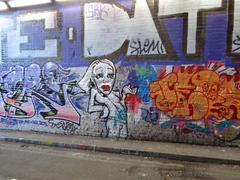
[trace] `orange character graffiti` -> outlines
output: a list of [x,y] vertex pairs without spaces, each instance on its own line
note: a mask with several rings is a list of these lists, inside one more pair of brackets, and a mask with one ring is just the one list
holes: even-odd
[[160,76],[157,80],[151,83],[149,88],[151,97],[155,100],[156,107],[161,111],[172,117],[183,117],[187,120],[193,120],[195,121],[204,120],[207,126],[209,119],[211,119],[217,122],[226,121],[224,120],[240,119],[240,91],[237,86],[238,81],[237,79],[239,72],[232,68],[228,68],[219,63],[210,63],[204,67],[199,65],[174,67],[172,71]]

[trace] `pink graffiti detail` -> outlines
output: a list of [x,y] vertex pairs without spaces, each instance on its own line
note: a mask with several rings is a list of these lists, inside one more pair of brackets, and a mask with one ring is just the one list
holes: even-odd
[[59,119],[69,121],[75,123],[79,125],[80,123],[81,117],[79,113],[77,111],[73,105],[73,104],[70,99],[67,93],[67,86],[65,83],[63,86],[63,90],[65,102],[65,106],[64,104],[63,106],[42,95],[37,92],[34,91],[35,95],[36,94],[43,99],[47,100],[51,105],[55,110],[56,108],[57,113],[54,115],[50,115],[45,117],[45,119]]
[[45,117],[45,119],[60,119],[76,123],[76,124],[80,124],[80,116],[76,111],[71,103],[69,104],[68,104],[64,106],[58,105],[59,104],[54,104],[54,108],[57,110],[57,114],[55,115]]
[[11,105],[10,111],[8,112],[8,116],[11,117],[19,117],[19,115],[16,115],[15,111],[18,109],[19,109],[26,113],[26,115],[20,117],[27,117],[29,118],[34,116],[35,114],[35,110],[34,105],[31,98],[28,98],[28,102],[23,102],[17,99],[13,99],[7,98],[5,99],[4,99],[6,104],[9,105]]
[[0,116],[6,116],[6,112],[4,107],[5,105],[5,103],[2,96],[0,96]]
[[[0,96],[0,116],[15,117],[30,118],[34,116],[35,114],[35,110],[34,105],[31,98],[28,97],[28,101],[27,102],[23,102],[19,96],[17,99],[12,99],[7,97],[7,94],[2,94],[2,96]],[[16,112],[16,110],[20,110],[27,114],[24,115],[18,115]],[[5,106],[7,105],[11,106],[10,107],[6,112]]]

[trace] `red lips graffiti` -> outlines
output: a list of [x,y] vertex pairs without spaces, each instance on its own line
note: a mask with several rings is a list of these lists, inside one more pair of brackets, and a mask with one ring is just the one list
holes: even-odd
[[110,86],[108,85],[104,85],[100,87],[105,91],[109,91],[110,90]]

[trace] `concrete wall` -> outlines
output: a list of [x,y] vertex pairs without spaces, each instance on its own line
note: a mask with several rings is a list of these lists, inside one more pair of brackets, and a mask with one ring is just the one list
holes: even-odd
[[238,144],[240,129],[240,73],[239,69],[240,55],[240,0],[163,0],[159,1],[135,0],[114,0],[110,2],[96,1],[91,2],[79,1],[65,4],[58,3],[46,6],[4,12],[0,13],[1,35],[0,47],[1,51],[0,58],[1,65],[0,128],[20,130],[41,131],[66,134],[128,138],[206,144]]

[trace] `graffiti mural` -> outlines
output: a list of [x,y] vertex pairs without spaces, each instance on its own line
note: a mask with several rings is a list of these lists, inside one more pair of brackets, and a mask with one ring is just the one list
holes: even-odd
[[233,12],[233,14],[229,14],[229,25],[228,23],[229,29],[228,40],[228,44],[230,44],[230,46],[228,50],[230,51],[229,53],[233,56],[235,56],[239,54],[240,52],[239,38],[240,30],[240,21],[238,11],[239,13],[240,1],[238,0],[234,0],[233,2],[229,4],[229,11],[232,12]]
[[70,97],[69,97],[72,92],[69,87],[74,85],[69,82],[69,84],[66,80],[62,81],[62,78],[67,76],[69,73],[69,71],[63,69],[58,65],[51,62],[47,62],[42,69],[38,64],[33,64],[27,67],[17,66],[11,67],[9,71],[1,77],[1,112],[0,116],[23,118],[30,118],[35,115],[37,110],[34,104],[33,99],[34,97],[39,99],[43,105],[45,105],[50,111],[40,111],[39,114],[45,119],[61,119],[70,121],[80,125],[80,116],[72,104]]
[[228,145],[239,145],[240,131],[240,70],[239,66],[240,54],[240,0],[171,0],[143,0],[75,1],[71,1],[67,3],[51,1],[48,5],[42,6],[24,7],[0,12],[0,129],[29,130],[76,135],[109,137],[115,138],[179,142],[203,144]]
[[106,59],[101,60],[97,60],[92,63],[87,70],[83,78],[79,83],[80,88],[86,93],[88,93],[90,97],[89,99],[88,112],[92,113],[96,112],[100,112],[100,116],[98,118],[102,119],[106,119],[107,136],[117,137],[121,137],[125,138],[128,136],[127,117],[127,108],[124,101],[127,95],[136,93],[136,89],[130,87],[130,85],[127,85],[122,88],[122,90],[115,90],[114,86],[116,79],[116,69],[113,63]]
[[[130,18],[128,14],[124,9],[119,6],[105,3],[88,3],[84,5],[85,23],[84,49],[84,53],[85,57],[97,57],[111,54],[118,50],[127,39],[130,41],[127,53],[128,56],[133,56],[146,55],[150,54],[155,55],[167,55],[166,51],[162,41],[158,33],[153,20],[151,14],[148,4],[146,0],[136,0],[135,8],[134,13],[134,17]],[[147,21],[145,25],[150,29],[146,29],[142,24],[142,17]],[[113,34],[111,38],[108,37],[109,33]],[[98,46],[99,43],[105,43],[101,46]],[[112,26],[109,26],[109,22],[111,22]],[[96,26],[100,26],[100,28],[95,28]],[[124,36],[122,32],[124,32]]]
[[42,81],[40,89],[38,91],[34,91],[33,94],[42,101],[44,105],[48,107],[51,110],[47,112],[40,112],[41,115],[46,119],[62,119],[66,120],[80,124],[80,116],[74,107],[74,106],[71,101],[70,96],[77,92],[71,91],[74,89],[70,86],[74,86],[74,82],[69,82],[66,78],[69,73],[69,71],[65,70],[55,63],[50,62],[45,64],[42,70]]
[[[225,121],[234,121],[239,120],[239,96],[240,92],[239,87],[239,70],[227,67],[223,64],[218,62],[210,62],[205,66],[198,65],[180,66],[172,66],[170,70],[166,71],[167,68],[159,70],[159,75],[158,79],[150,84],[150,92],[151,96],[155,101],[156,108],[173,118],[182,118],[183,121],[178,125],[182,126],[185,124],[185,121],[203,121],[205,126],[206,127],[210,127],[214,124],[219,124]],[[240,125],[238,121],[237,127]]]

